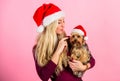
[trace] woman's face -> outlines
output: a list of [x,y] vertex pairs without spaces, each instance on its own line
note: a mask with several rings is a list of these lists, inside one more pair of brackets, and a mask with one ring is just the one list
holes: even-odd
[[65,22],[64,21],[64,17],[60,17],[62,18],[58,19],[58,25],[56,31],[57,34],[62,34],[64,31]]

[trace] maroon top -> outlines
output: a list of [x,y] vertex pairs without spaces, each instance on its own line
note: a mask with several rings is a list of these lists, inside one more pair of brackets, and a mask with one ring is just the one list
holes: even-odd
[[[82,79],[77,77],[73,75],[72,70],[68,67],[70,66],[67,67],[61,72],[60,73],[57,77],[54,72],[55,72],[55,69],[57,65],[51,60],[48,62],[48,64],[43,67],[39,66],[36,59],[35,58],[35,50],[36,46],[34,46],[33,49],[33,55],[35,62],[36,69],[37,73],[41,79],[43,81],[48,81],[48,80],[50,77],[52,81],[82,81]],[[95,59],[91,56],[90,62],[91,66],[90,68],[92,68],[95,64]]]

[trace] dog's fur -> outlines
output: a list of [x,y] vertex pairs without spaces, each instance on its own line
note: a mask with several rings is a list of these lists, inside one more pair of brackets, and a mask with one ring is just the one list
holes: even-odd
[[[72,33],[70,37],[69,44],[70,42],[70,50],[71,56],[67,58],[69,58],[71,60],[76,60],[81,61],[84,65],[88,63],[90,60],[90,55],[91,55],[87,45],[84,39],[84,36],[82,36],[77,33]],[[80,71],[81,72],[76,71],[72,73],[74,74],[74,75],[78,77],[82,77],[82,76],[84,72]]]

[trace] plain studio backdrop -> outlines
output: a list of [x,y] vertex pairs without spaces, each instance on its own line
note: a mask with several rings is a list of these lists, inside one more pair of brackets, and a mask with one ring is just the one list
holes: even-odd
[[65,24],[65,29],[68,35],[70,35],[70,31],[76,26],[80,24],[86,29],[88,38],[87,42],[92,53],[92,54],[96,60],[96,64],[95,67],[87,71],[83,77],[83,81],[120,81],[120,36],[119,38],[120,32],[120,4],[119,6],[120,1],[118,0],[0,0],[0,81],[41,81],[36,72],[36,71],[32,54],[32,48],[35,43],[37,34],[36,31],[37,26],[33,19],[33,15],[35,11],[38,7],[44,3],[48,3],[51,2],[58,6],[64,11],[66,15],[65,20],[66,26]]

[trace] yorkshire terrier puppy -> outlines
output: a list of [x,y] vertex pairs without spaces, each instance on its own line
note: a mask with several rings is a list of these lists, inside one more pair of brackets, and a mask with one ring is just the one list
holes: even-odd
[[[77,60],[81,62],[85,65],[90,61],[90,55],[91,55],[87,45],[84,38],[86,37],[84,35],[80,35],[80,34],[76,32],[72,32],[70,38],[69,42],[70,44],[70,51],[71,55],[72,56],[68,57],[70,61],[75,60]],[[74,71],[73,74],[78,77],[82,77],[84,73],[85,72],[79,71]]]

